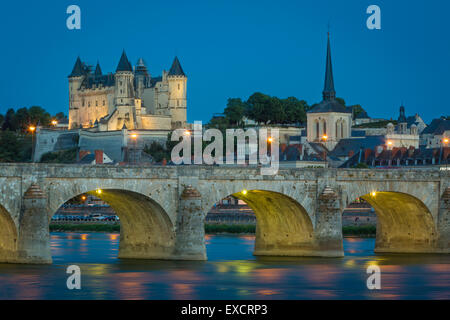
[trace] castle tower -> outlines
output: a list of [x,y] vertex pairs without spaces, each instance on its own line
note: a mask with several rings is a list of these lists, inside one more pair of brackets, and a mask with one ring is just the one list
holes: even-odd
[[86,74],[86,68],[79,57],[78,57],[71,73],[68,77],[69,81],[69,129],[79,128],[80,123],[78,123],[79,115],[81,104],[81,100],[78,91],[84,78]]
[[115,106],[130,106],[134,105],[135,92],[134,91],[134,76],[132,67],[126,55],[124,50],[115,73]]
[[136,93],[136,97],[140,99],[143,99],[143,95],[144,91],[145,88],[149,87],[150,83],[150,79],[151,79],[144,61],[141,57],[137,63],[135,71],[135,79]]
[[187,78],[177,57],[176,56],[169,72],[168,73],[167,78],[169,85],[169,103],[168,105],[170,114],[172,117],[172,128],[180,128],[186,125],[187,118],[186,114],[187,106],[186,92],[187,88]]

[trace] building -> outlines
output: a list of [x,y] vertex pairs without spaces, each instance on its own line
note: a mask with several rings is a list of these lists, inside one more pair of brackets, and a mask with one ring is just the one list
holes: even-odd
[[400,106],[400,114],[398,120],[398,124],[395,128],[394,124],[390,123],[387,126],[387,133],[385,137],[389,149],[396,148],[407,148],[411,147],[418,148],[419,146],[419,134],[417,125],[413,122],[410,126],[405,115],[405,110],[404,106]]
[[437,148],[446,147],[450,146],[449,140],[450,138],[450,120],[443,117],[438,119],[434,119],[429,126],[422,131],[420,144],[428,148]]
[[328,33],[325,80],[323,94],[323,100],[307,112],[307,138],[308,142],[323,143],[327,148],[329,150],[333,149],[341,139],[349,138],[351,134],[352,118],[352,114],[351,110],[342,105],[336,98],[332,68],[332,64],[330,42],[330,38]]
[[129,129],[160,130],[171,130],[177,128],[182,128],[186,126],[187,98],[187,78],[176,56],[169,71],[163,71],[162,76],[152,77],[148,71],[143,59],[138,60],[137,65],[133,68],[124,51],[120,59],[115,73],[103,74],[99,62],[94,71],[78,57],[69,78],[69,128],[95,128],[99,131],[108,131],[121,130],[124,126]]

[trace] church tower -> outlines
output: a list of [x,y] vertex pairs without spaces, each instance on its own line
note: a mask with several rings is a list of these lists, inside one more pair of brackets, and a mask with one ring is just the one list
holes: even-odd
[[349,138],[351,135],[352,115],[351,110],[342,105],[336,98],[332,65],[330,38],[329,32],[328,35],[327,44],[326,65],[324,87],[322,94],[323,100],[307,112],[307,140],[311,142],[324,144],[328,150],[332,150],[341,139]]
[[187,107],[186,89],[187,82],[187,78],[177,57],[175,57],[172,65],[167,77],[169,85],[169,103],[168,105],[170,114],[172,117],[172,128],[181,128],[186,125],[187,117],[186,113]]

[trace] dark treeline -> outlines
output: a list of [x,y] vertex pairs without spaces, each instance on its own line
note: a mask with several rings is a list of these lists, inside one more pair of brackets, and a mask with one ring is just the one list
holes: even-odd
[[5,114],[0,114],[0,162],[26,162],[31,161],[32,145],[32,134],[29,130],[29,126],[35,126],[39,125],[44,126],[50,126],[52,119],[59,120],[65,118],[65,116],[63,112],[57,114],[53,117],[41,107],[37,106],[33,106],[29,108],[21,108],[16,111],[12,109],[7,110]]
[[[260,124],[266,125],[271,124],[279,124],[284,125],[288,124],[297,125],[305,125],[307,118],[306,113],[316,105],[316,104],[310,106],[305,100],[300,100],[294,97],[290,97],[282,99],[257,92],[244,101],[240,98],[229,98],[222,117],[213,117],[208,125],[215,128],[240,127],[244,126],[243,120],[246,118]],[[353,106],[354,117],[365,110],[359,105]],[[341,98],[336,98],[341,104],[345,106],[345,100]]]

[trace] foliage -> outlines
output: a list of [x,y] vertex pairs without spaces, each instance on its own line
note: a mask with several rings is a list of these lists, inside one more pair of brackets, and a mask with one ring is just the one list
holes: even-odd
[[361,163],[355,164],[357,165],[352,166],[352,168],[361,169],[367,169],[370,167],[365,163],[359,162]]
[[31,144],[32,140],[30,135],[22,134],[7,130],[0,133],[0,162],[26,162],[31,161],[31,154],[32,148]]
[[144,152],[150,155],[151,155],[155,162],[161,162],[164,158],[167,159],[165,160],[170,159],[170,154],[163,145],[155,141],[153,141],[150,146],[146,145],[144,148]]
[[[5,130],[26,132],[30,125],[34,125],[49,126],[52,118],[50,114],[41,107],[37,106],[33,106],[29,108],[20,108],[16,111],[13,109],[8,109],[5,115],[1,115],[4,121],[0,121],[2,130],[5,131]],[[64,113],[58,113],[56,117],[58,120],[61,115],[64,117]]]
[[376,234],[376,226],[344,226],[343,229],[343,234],[346,235],[363,236],[361,235],[370,236],[375,236]]
[[76,161],[77,155],[77,151],[78,151],[77,147],[75,147],[70,149],[52,152],[46,153],[41,157],[41,163],[75,163]]
[[243,116],[244,118],[246,108],[246,104],[239,98],[229,98],[228,101],[227,106],[224,111],[225,116],[229,123],[238,126],[240,126],[242,122]]
[[384,120],[386,121],[381,121],[369,123],[362,124],[354,126],[352,127],[355,128],[386,128],[386,126],[390,123],[394,124],[395,126],[397,123],[397,121],[393,120]]

